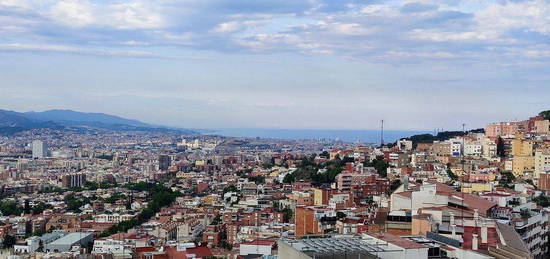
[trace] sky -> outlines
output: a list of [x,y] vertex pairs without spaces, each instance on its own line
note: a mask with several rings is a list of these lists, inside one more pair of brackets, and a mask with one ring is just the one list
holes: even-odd
[[460,129],[463,122],[470,128],[479,128],[490,122],[524,119],[550,107],[550,0],[421,0],[405,1],[387,0],[144,0],[0,0],[0,109],[22,111],[41,111],[51,109],[69,109],[86,112],[102,112],[162,125],[198,128],[376,129],[383,118],[388,129],[407,130]]

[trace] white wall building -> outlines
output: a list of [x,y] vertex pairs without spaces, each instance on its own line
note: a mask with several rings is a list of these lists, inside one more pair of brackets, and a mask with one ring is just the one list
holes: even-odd
[[48,148],[47,144],[42,141],[38,140],[36,140],[32,142],[32,157],[35,158],[44,158],[48,156]]
[[132,258],[132,246],[124,243],[126,242],[121,240],[105,239],[96,239],[94,243],[92,254],[112,254],[114,258]]
[[94,222],[101,223],[119,223],[119,222],[133,219],[136,215],[126,214],[120,214],[117,213],[113,214],[102,214],[94,215],[93,218]]

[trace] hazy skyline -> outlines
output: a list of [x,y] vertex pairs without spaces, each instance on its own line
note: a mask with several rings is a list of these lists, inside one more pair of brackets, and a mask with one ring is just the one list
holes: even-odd
[[0,0],[0,109],[23,111],[55,109],[70,109],[87,112],[101,112],[140,120],[144,122],[190,128],[220,128],[235,127],[258,128],[373,129],[378,129],[380,119],[386,119],[388,129],[459,129],[463,121],[470,128],[480,127],[490,122],[525,118],[549,108],[550,48],[550,1],[421,0],[417,1],[299,0],[250,0],[232,1],[218,0],[100,1]]

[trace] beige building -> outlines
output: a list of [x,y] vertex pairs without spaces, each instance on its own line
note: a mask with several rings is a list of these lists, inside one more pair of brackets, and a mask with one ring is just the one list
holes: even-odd
[[431,148],[432,149],[432,153],[436,155],[437,156],[450,156],[451,154],[451,143],[449,142],[434,142]]
[[535,167],[534,171],[535,173],[535,177],[538,178],[538,175],[542,172],[544,172],[550,169],[550,150],[546,150],[544,151],[537,151],[535,154]]
[[514,157],[517,156],[532,156],[533,154],[533,141],[531,140],[527,140],[523,139],[523,135],[519,134],[517,134],[515,139],[512,140],[512,154]]
[[535,121],[535,130],[533,130],[537,133],[547,134],[550,133],[550,121],[548,120],[541,120],[539,121]]
[[529,179],[536,177],[533,174],[535,170],[535,157],[533,156],[514,156],[513,161],[513,169],[512,171],[515,176],[523,176]]

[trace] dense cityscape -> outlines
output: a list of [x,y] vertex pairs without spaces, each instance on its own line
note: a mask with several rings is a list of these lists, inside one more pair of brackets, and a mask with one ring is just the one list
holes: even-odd
[[0,0],[0,259],[550,259],[550,0]]
[[393,143],[369,145],[329,140],[287,140],[224,137],[191,133],[110,130],[95,128],[84,130],[46,128],[26,130],[0,137],[0,222],[1,256],[11,258],[478,258],[548,258],[548,239],[550,175],[550,111],[524,120],[489,124],[484,129],[416,135]]

